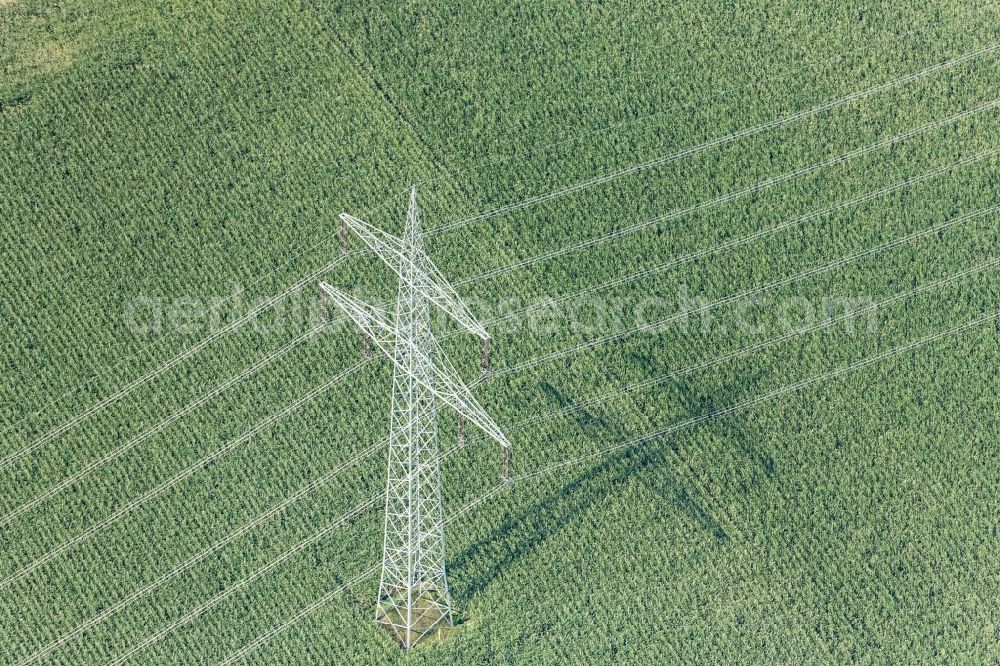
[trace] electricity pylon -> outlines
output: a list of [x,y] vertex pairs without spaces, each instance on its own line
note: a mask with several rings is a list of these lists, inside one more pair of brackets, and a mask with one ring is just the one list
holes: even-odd
[[464,420],[469,420],[502,446],[504,479],[509,481],[509,440],[478,403],[437,343],[430,328],[430,304],[434,304],[483,342],[483,373],[488,372],[488,335],[424,252],[415,186],[410,193],[409,208],[402,237],[395,237],[349,215],[341,214],[342,225],[352,230],[400,277],[394,321],[386,310],[359,301],[323,282],[319,288],[343,310],[394,364],[387,472],[383,555],[376,618],[407,650],[434,628],[452,625],[452,610],[446,578],[444,529],[436,400],[441,401],[459,413],[461,437],[464,441]]

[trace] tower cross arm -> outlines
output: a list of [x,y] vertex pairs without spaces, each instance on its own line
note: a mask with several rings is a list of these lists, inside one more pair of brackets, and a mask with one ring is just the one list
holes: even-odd
[[443,367],[434,364],[435,375],[438,381],[442,383],[442,387],[446,386],[463,405],[454,407],[457,411],[476,425],[505,449],[510,448],[511,444],[499,427],[476,400],[468,386],[462,381],[461,376],[448,357],[440,347],[435,339],[433,343],[435,359],[440,359]]
[[412,261],[402,240],[363,221],[346,213],[342,213],[340,217],[344,223],[402,279],[412,279],[405,271],[415,269],[422,272],[424,279],[414,280],[414,286],[429,300],[444,311],[466,330],[483,340],[489,340],[489,334],[476,319],[427,254],[420,249],[418,261]]
[[[503,432],[480,405],[462,379],[435,342],[433,349],[433,358],[429,364],[432,374],[433,381],[429,382],[419,374],[414,378],[437,397],[477,426],[504,448],[511,446]],[[385,312],[350,296],[322,281],[319,288],[339,307],[374,341],[376,346],[401,369],[406,370],[397,356],[394,347],[397,331]],[[444,369],[432,361],[442,359],[446,365]]]
[[319,288],[373,341],[380,350],[392,357],[396,334],[395,328],[385,311],[348,295],[324,282],[320,282]]

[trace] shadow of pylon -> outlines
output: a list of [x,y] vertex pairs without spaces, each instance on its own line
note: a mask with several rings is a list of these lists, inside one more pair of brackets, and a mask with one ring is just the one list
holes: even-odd
[[449,565],[451,590],[461,598],[469,598],[484,590],[506,570],[533,552],[594,505],[600,504],[621,490],[625,483],[636,480],[645,472],[655,472],[657,483],[650,479],[642,481],[664,500],[663,509],[682,512],[719,542],[730,539],[724,529],[699,502],[696,496],[672,479],[666,489],[661,479],[670,455],[676,455],[676,444],[647,443],[642,451],[623,450],[592,466],[552,494],[508,517],[485,537],[478,540],[453,557]]
[[[747,398],[758,385],[762,374],[759,370],[750,375],[743,376],[738,384],[717,382],[705,388],[706,381],[698,382],[683,376],[674,379],[663,385],[662,391],[671,390],[677,393],[681,404],[689,417],[694,418],[718,412]],[[722,418],[708,420],[705,425],[734,444],[736,450],[760,469],[769,480],[773,480],[776,475],[776,465],[772,456],[754,444],[756,433],[749,432],[749,428],[745,421],[732,415],[728,415]],[[653,366],[653,359],[647,354],[632,352],[629,357],[636,364],[648,369]]]

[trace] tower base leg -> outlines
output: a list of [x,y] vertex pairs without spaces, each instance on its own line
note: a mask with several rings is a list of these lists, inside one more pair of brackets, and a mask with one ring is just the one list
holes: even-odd
[[412,590],[411,609],[407,614],[407,595],[405,589],[379,599],[376,620],[405,650],[413,647],[424,637],[438,629],[453,626],[450,604],[448,600],[435,586],[428,584]]

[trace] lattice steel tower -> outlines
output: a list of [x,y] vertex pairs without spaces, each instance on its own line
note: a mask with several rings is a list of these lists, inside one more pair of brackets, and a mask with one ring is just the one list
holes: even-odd
[[404,648],[409,648],[436,627],[452,625],[452,609],[447,585],[437,412],[440,401],[459,412],[460,436],[464,440],[464,419],[470,420],[501,445],[503,453],[503,478],[509,480],[509,441],[481,407],[437,343],[430,326],[430,304],[435,304],[483,342],[482,373],[488,372],[489,336],[424,252],[415,186],[410,193],[409,209],[402,238],[395,237],[349,215],[340,215],[344,227],[352,230],[400,277],[394,321],[385,310],[361,302],[322,282],[320,291],[331,298],[394,363],[388,456],[383,554],[376,620],[390,630]]

